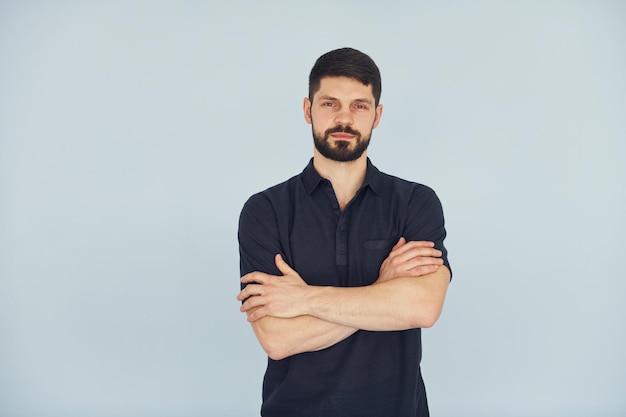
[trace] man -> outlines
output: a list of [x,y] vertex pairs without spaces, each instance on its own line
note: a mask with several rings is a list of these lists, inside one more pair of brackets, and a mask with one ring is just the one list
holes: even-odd
[[309,76],[309,95],[303,102],[304,118],[313,128],[314,156],[301,174],[251,197],[245,204],[240,217],[239,232],[242,290],[237,297],[260,343],[269,356],[263,387],[262,416],[385,417],[428,416],[428,405],[420,371],[421,349],[421,328],[432,326],[440,315],[451,274],[443,241],[446,235],[441,205],[435,193],[428,187],[396,178],[378,171],[367,157],[367,149],[373,129],[379,124],[383,108],[380,103],[381,85],[379,69],[369,56],[348,47],[325,53],[316,62]]

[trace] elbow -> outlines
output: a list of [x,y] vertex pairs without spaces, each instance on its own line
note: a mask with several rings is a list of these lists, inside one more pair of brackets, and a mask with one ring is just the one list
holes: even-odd
[[269,358],[273,360],[278,361],[286,358],[291,355],[284,347],[277,344],[273,344],[265,343],[261,342],[263,348]]
[[411,328],[429,328],[433,327],[441,315],[442,309],[442,305],[432,305],[414,312],[415,313],[411,319]]
[[443,309],[445,298],[445,288],[443,291],[431,292],[414,304],[416,306],[421,306],[413,308],[413,315],[411,319],[413,320],[416,328],[429,328],[433,327],[440,317]]
[[424,316],[423,322],[421,328],[430,328],[434,326],[437,321],[439,317],[439,315],[432,314],[425,317]]
[[269,358],[276,361],[284,359],[294,353],[289,348],[289,346],[280,339],[282,339],[279,334],[267,331],[260,326],[253,326],[257,338],[261,346]]
[[279,361],[284,359],[291,355],[289,355],[283,354],[279,352],[277,353],[272,352],[274,353],[268,353],[268,357],[273,360],[275,361]]

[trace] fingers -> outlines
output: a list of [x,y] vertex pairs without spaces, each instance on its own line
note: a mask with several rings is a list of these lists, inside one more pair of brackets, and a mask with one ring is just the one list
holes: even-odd
[[252,297],[248,297],[246,301],[240,306],[240,310],[241,312],[245,312],[257,307],[265,305],[265,299],[261,296],[250,296]]
[[397,243],[393,246],[392,251],[398,249],[406,244],[406,240],[404,237],[400,237],[400,238]]
[[254,283],[263,284],[267,283],[269,275],[259,272],[255,271],[247,274],[242,277],[241,276],[240,282],[245,284]]
[[239,308],[240,312],[246,313],[248,322],[253,322],[270,314],[267,304],[267,300],[264,294],[262,285],[250,284],[238,294],[237,299],[238,300],[243,302]]
[[254,308],[247,311],[246,310],[247,317],[247,321],[251,323],[268,315],[265,308],[259,307],[261,308]]
[[440,265],[424,265],[411,269],[413,270],[407,271],[409,276],[414,277],[418,277],[430,274],[435,272],[439,269]]
[[256,271],[247,274],[240,278],[240,282],[243,284],[247,284],[243,290],[236,296],[237,300],[242,301],[247,299],[248,297],[262,295],[264,289],[263,285],[271,283],[274,277],[274,276],[260,272]]
[[277,254],[275,257],[275,264],[279,271],[283,275],[273,275],[256,271],[244,275],[239,281],[246,286],[239,293],[235,299],[241,301],[240,311],[246,313],[248,317],[248,321],[255,321],[265,316],[274,314],[276,311],[276,305],[282,305],[281,300],[287,296],[284,294],[290,294],[290,288],[299,283],[304,283],[296,272],[286,263],[281,255]]
[[389,255],[388,258],[392,264],[405,262],[417,257],[436,258],[440,258],[443,253],[439,250],[434,248],[434,242],[418,241],[415,242],[409,242],[397,249],[392,250]]
[[418,256],[409,259],[403,263],[405,270],[409,270],[423,266],[429,265],[433,265],[437,266],[443,265],[443,259],[439,257],[432,257]]
[[263,297],[262,286],[253,284],[248,286],[237,295],[237,299],[243,302],[239,308],[240,312],[246,312],[249,321],[252,322],[261,318],[268,314],[265,307],[267,303],[266,297]]
[[[390,250],[402,253],[413,249],[422,248],[435,248],[435,242],[430,242],[426,240],[414,240],[407,242],[405,238],[401,237],[397,244]],[[400,245],[403,240],[404,244]]]
[[429,241],[412,241],[406,242],[405,238],[401,238],[392,249],[389,255],[389,257],[399,256],[411,251],[418,250],[426,250],[434,248],[434,243]]
[[[260,272],[254,271],[243,276],[240,280],[241,283],[247,284],[251,283],[266,284],[272,280],[275,276]],[[275,264],[279,270],[283,275],[287,275],[295,272],[284,260],[280,254],[275,254]]]
[[395,276],[410,276],[415,277],[425,275],[429,273],[434,272],[443,264],[443,260],[441,258],[427,257],[416,257],[400,263],[394,264],[392,271]]
[[[248,322],[253,322],[268,315],[267,309],[261,304],[253,306],[248,306],[244,309],[242,305],[241,311],[246,313]],[[258,297],[253,297],[256,298]]]
[[295,272],[284,260],[280,254],[276,254],[275,257],[275,264],[279,270],[283,275],[287,275],[293,272]]
[[250,297],[262,295],[263,286],[255,284],[249,284],[251,285],[247,285],[244,289],[240,291],[236,298],[239,301],[243,301]]
[[387,257],[381,265],[378,281],[381,282],[398,277],[405,276],[418,277],[434,272],[443,264],[442,252],[434,247],[434,243],[429,241],[414,241],[406,242],[405,238],[400,238]]
[[257,310],[249,314],[247,314],[247,321],[251,323],[265,316],[260,314],[262,314],[262,311],[261,311]]

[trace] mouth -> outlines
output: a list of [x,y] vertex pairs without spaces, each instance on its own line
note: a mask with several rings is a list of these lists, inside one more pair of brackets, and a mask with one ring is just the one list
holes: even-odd
[[353,135],[346,133],[340,132],[336,132],[338,133],[332,133],[330,136],[337,140],[350,140],[356,137]]

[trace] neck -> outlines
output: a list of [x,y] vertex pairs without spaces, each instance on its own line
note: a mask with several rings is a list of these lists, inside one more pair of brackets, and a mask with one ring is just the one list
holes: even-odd
[[328,179],[331,183],[341,209],[343,209],[352,199],[360,188],[364,181],[367,168],[367,160],[366,151],[358,160],[347,162],[340,162],[328,159],[320,154],[315,149],[313,164],[316,170],[323,178]]

